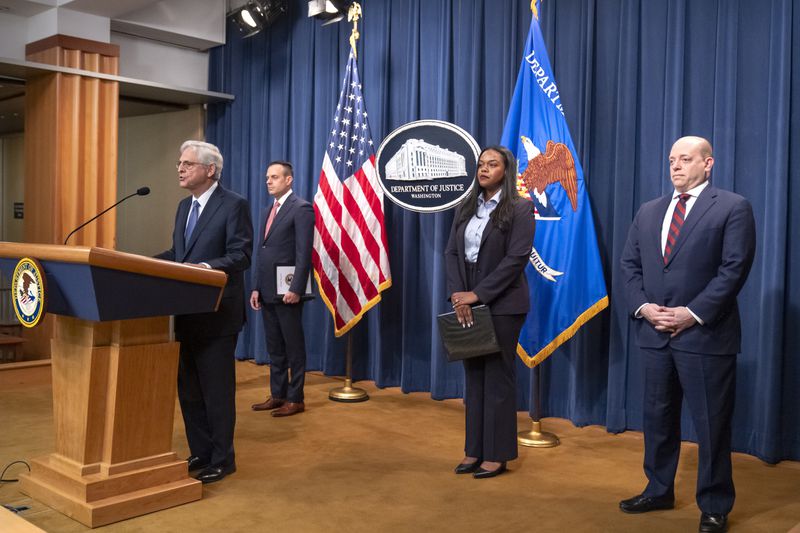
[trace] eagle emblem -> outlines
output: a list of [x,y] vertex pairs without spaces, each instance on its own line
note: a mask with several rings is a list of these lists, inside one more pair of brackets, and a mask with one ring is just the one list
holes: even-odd
[[573,211],[577,211],[577,173],[573,156],[567,145],[548,140],[544,154],[537,148],[529,138],[521,136],[528,160],[528,166],[518,179],[525,185],[536,208],[538,214],[554,220],[561,217],[549,203],[545,190],[548,185],[555,183],[560,183],[569,198]]
[[29,290],[31,284],[36,282],[28,272],[22,272],[21,279],[22,286],[19,290],[20,298],[25,304],[36,299],[36,295]]
[[36,260],[28,258],[21,258],[17,265],[12,278],[13,306],[18,319],[23,326],[32,327],[37,324],[45,312],[44,300],[45,282],[42,274],[43,270]]

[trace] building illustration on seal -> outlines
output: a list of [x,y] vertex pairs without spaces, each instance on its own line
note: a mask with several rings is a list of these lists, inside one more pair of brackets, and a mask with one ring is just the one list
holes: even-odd
[[465,157],[457,153],[426,142],[420,139],[408,139],[386,164],[385,171],[386,180],[410,181],[415,180],[432,180],[442,178],[450,178],[467,176]]

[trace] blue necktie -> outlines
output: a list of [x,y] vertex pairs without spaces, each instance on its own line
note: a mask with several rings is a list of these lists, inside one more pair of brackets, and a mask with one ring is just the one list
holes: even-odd
[[196,225],[198,218],[198,214],[200,205],[198,201],[194,199],[192,206],[189,216],[185,231],[184,238],[187,243]]

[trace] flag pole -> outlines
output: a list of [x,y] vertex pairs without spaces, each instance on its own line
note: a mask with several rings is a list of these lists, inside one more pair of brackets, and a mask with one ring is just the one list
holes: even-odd
[[518,433],[518,443],[523,446],[538,448],[548,448],[558,446],[560,443],[559,439],[555,434],[541,431],[541,376],[540,367],[538,364],[533,368],[535,386],[534,407],[531,417],[532,426],[529,431],[522,431]]
[[[329,390],[329,399],[333,401],[354,403],[368,400],[369,396],[365,390],[358,388],[352,387],[352,332],[348,330],[347,337],[346,366],[345,385]],[[349,40],[354,57],[357,58],[356,43],[360,36],[358,29],[358,19],[362,16],[361,5],[357,2],[353,2],[349,8],[348,13],[348,21],[352,22],[353,26]]]
[[[526,447],[547,448],[558,446],[560,443],[559,439],[555,434],[541,431],[541,374],[538,362],[533,369],[532,389],[535,387],[535,391],[532,390],[532,397],[534,404],[533,412],[531,416],[532,428],[528,431],[522,431],[518,433],[518,444]],[[532,0],[530,6],[533,17],[538,21],[538,15],[537,0]]]
[[353,342],[352,337],[352,332],[347,332],[347,339],[346,364],[345,386],[334,388],[329,391],[329,399],[333,401],[352,403],[365,401],[369,399],[367,392],[363,389],[352,387],[352,346]]

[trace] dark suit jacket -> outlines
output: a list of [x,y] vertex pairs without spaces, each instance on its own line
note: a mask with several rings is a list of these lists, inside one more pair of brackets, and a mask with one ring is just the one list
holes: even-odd
[[184,242],[184,231],[193,196],[186,197],[178,204],[173,235],[173,247],[155,257],[177,262],[198,263],[204,262],[214,268],[225,272],[229,277],[217,312],[175,316],[176,339],[203,338],[237,334],[241,330],[245,317],[244,271],[249,267],[252,249],[253,231],[248,203],[245,199],[219,185],[209,199],[200,216],[188,243]]
[[638,344],[646,348],[662,348],[668,345],[682,351],[712,354],[734,354],[740,352],[741,330],[736,297],[745,282],[753,261],[755,252],[755,225],[751,204],[741,196],[709,185],[697,198],[684,223],[668,263],[664,265],[661,244],[661,227],[672,196],[665,196],[642,205],[631,226],[621,261],[628,310],[632,314],[646,302],[672,307],[686,306],[706,324],[692,326],[671,340],[668,333],[659,332],[645,319],[635,320]]
[[315,216],[314,210],[310,203],[301,198],[294,191],[280,208],[271,226],[269,235],[264,239],[266,221],[272,208],[272,203],[261,212],[259,226],[260,230],[255,242],[253,277],[253,290],[259,291],[261,300],[265,303],[280,303],[275,299],[277,295],[275,269],[276,265],[295,265],[295,271],[289,290],[302,296],[305,291],[310,270]]
[[[533,242],[535,226],[532,203],[526,200],[520,199],[514,205],[512,224],[506,231],[502,231],[489,220],[482,235],[476,266],[476,286],[471,289],[478,296],[480,303],[488,305],[493,315],[526,314],[529,310],[529,292],[524,270],[528,262]],[[453,293],[467,290],[466,286],[464,233],[469,220],[458,223],[462,208],[458,208],[445,252],[448,297]]]

